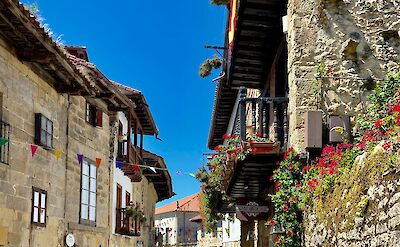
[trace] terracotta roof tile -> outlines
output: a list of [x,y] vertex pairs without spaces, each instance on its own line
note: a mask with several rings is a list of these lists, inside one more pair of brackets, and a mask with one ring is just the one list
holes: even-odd
[[[156,215],[165,213],[170,212],[180,211],[191,212],[199,212],[200,210],[200,201],[199,196],[200,192],[195,194],[171,203],[156,209],[155,213]],[[178,207],[179,204],[179,209]]]

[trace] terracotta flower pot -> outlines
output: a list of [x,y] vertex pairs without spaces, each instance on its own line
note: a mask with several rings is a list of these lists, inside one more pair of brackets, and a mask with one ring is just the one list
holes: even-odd
[[280,150],[280,143],[278,142],[253,142],[249,145],[251,146],[252,154],[278,154]]

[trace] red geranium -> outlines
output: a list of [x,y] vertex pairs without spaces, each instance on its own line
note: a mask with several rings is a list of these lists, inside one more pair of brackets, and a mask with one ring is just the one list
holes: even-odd
[[286,204],[283,208],[283,211],[286,212],[288,211],[288,206]]
[[230,138],[230,135],[228,134],[224,134],[223,136],[223,140],[224,138],[225,140]]
[[293,232],[290,230],[287,231],[287,236],[292,237],[293,237]]
[[374,126],[378,128],[381,128],[382,126],[382,119],[379,119],[375,121]]

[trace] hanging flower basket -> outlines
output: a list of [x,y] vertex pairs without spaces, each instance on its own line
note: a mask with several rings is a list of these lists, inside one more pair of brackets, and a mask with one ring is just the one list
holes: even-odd
[[280,143],[278,142],[251,142],[250,144],[252,152],[251,150],[251,152],[253,155],[258,154],[278,154],[280,151]]

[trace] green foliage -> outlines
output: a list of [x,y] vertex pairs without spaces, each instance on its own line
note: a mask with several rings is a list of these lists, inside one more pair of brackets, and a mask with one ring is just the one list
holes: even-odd
[[212,71],[212,69],[218,69],[220,68],[222,64],[222,60],[216,55],[213,55],[215,56],[211,59],[207,59],[200,65],[199,74],[202,78],[206,77],[210,75]]
[[377,83],[375,88],[368,97],[370,101],[366,114],[362,116],[360,116],[357,122],[362,131],[364,131],[372,128],[376,120],[381,119],[388,116],[388,106],[394,104],[397,99],[395,97],[398,93],[400,86],[400,72],[396,73],[388,73],[388,79]]
[[229,5],[230,1],[231,0],[211,0],[211,3],[215,5],[222,6],[220,5],[225,5],[225,6]]
[[321,87],[322,89],[322,83],[325,76],[326,78],[327,69],[326,71],[326,66],[324,63],[320,63],[315,66],[316,73],[315,76],[315,80],[313,81],[312,90],[314,98],[315,105],[317,108],[318,109],[320,104],[320,100],[322,96]]

